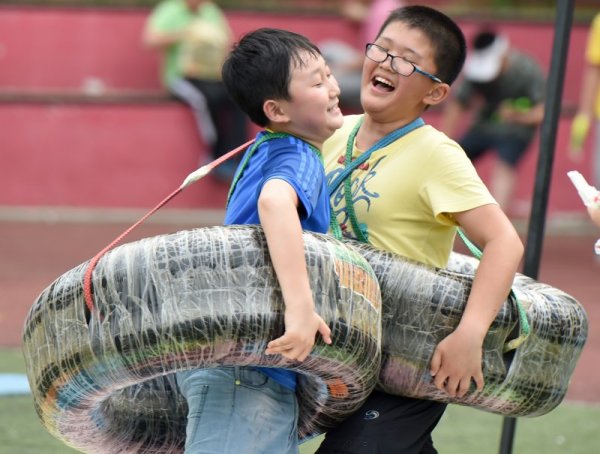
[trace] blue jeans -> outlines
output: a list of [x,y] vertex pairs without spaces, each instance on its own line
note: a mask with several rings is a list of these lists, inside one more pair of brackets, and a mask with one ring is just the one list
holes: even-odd
[[185,450],[186,454],[246,454],[298,454],[298,406],[294,391],[286,388],[254,368],[242,367],[223,367],[212,369],[202,369],[178,372],[176,376],[179,387],[188,404],[188,417]]

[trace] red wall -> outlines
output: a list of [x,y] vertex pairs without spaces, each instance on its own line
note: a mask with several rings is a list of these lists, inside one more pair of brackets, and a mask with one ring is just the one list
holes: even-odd
[[[60,9],[0,7],[0,88],[31,88],[79,89],[88,77],[102,79],[107,89],[125,89],[146,90],[159,88],[157,54],[143,47],[140,39],[148,10],[143,9],[129,10]],[[291,16],[227,12],[236,37],[252,29],[264,26],[285,28],[305,34],[316,42],[333,38],[355,42],[356,32],[349,23],[334,17]],[[514,45],[535,57],[544,68],[549,68],[554,31],[552,23],[536,24],[534,23],[498,23],[498,28],[509,36]],[[572,28],[564,94],[566,103],[577,102],[587,29],[587,25],[577,25]],[[471,36],[478,25],[474,22],[460,22],[467,37]]]
[[[0,205],[27,206],[151,207],[178,186],[184,177],[198,166],[198,160],[207,158],[204,146],[196,134],[191,115],[185,107],[174,102],[129,104],[77,103],[28,103],[0,102]],[[157,56],[139,43],[147,10],[56,9],[0,7],[0,93],[34,90],[40,92],[58,90],[79,91],[89,78],[101,79],[108,91],[131,90],[159,90]],[[316,42],[329,38],[355,39],[356,35],[348,24],[336,18],[277,16],[230,12],[229,17],[236,35],[263,26],[275,26],[304,33]],[[553,182],[549,211],[582,211],[582,205],[566,177],[566,170],[576,169],[588,175],[590,149],[582,163],[571,163],[566,156],[566,145],[571,117],[562,117],[559,125]],[[534,55],[545,68],[549,67],[553,37],[553,24],[502,23],[499,27],[508,34],[514,45]],[[573,105],[577,102],[587,27],[577,25],[572,31],[563,103]],[[190,188],[172,202],[172,206],[222,208],[227,187],[209,177]],[[519,172],[518,202],[525,206],[532,192],[538,148],[536,141]],[[461,26],[468,37],[478,24],[465,21]],[[484,178],[489,174],[490,160],[478,166]],[[439,113],[433,112],[426,117],[433,125],[439,121]]]
[[157,61],[153,54],[143,48],[140,39],[144,15],[143,11],[121,11],[109,10],[103,11],[68,9],[2,8],[0,12],[0,42],[2,46],[0,57],[0,87],[49,88],[79,88],[87,77],[99,77],[110,87],[145,89],[158,87]]
[[[70,9],[0,7],[0,90],[9,87],[35,89],[43,88],[66,89],[79,89],[88,77],[100,78],[108,89],[130,89],[143,90],[159,88],[157,54],[141,45],[141,37],[148,10]],[[353,40],[352,27],[336,18],[310,17],[297,18],[292,16],[243,13],[228,13],[230,22],[236,36],[253,29],[265,26],[284,28],[303,33],[316,40],[334,37]]]
[[[106,207],[152,207],[180,185],[187,174],[196,169],[202,156],[206,159],[200,140],[196,135],[192,117],[184,107],[177,104],[166,104],[149,108],[142,105],[58,105],[31,104],[27,105],[0,104],[0,124],[4,132],[1,136],[2,164],[0,168],[0,205]],[[169,206],[176,207],[190,207],[223,208],[225,200],[226,186],[211,178],[206,178],[182,192]]]

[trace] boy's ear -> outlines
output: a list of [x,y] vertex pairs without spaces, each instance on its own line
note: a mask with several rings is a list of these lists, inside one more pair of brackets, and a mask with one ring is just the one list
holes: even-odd
[[449,96],[450,92],[450,86],[445,83],[438,83],[428,92],[426,94],[423,100],[424,103],[428,105],[437,105],[443,101]]
[[279,102],[274,100],[266,100],[263,105],[263,110],[266,116],[270,122],[275,123],[284,123],[289,121],[289,118],[285,112],[283,108]]

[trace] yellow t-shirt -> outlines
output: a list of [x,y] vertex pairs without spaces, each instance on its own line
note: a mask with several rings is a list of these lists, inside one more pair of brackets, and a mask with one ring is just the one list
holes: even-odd
[[[444,134],[426,124],[387,146],[372,153],[368,160],[352,173],[351,196],[358,222],[366,227],[369,243],[374,246],[437,267],[445,267],[452,249],[456,232],[456,223],[451,213],[460,212],[496,202],[482,182],[471,162],[461,148]],[[325,143],[323,152],[329,185],[342,170],[347,140],[360,115],[345,116],[344,125]],[[331,197],[332,206],[345,235],[355,237],[347,214],[343,182]],[[360,152],[353,146],[353,159],[359,156]]]
[[[592,23],[588,38],[586,50],[586,59],[589,64],[595,66],[600,66],[600,13],[595,16],[595,17]],[[595,111],[596,117],[600,119],[600,93],[599,93],[596,100]]]

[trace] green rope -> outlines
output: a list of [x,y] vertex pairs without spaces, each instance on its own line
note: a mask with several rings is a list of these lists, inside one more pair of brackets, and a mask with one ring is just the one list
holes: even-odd
[[[368,243],[368,233],[366,227],[359,224],[354,207],[354,203],[352,199],[351,181],[350,174],[344,181],[344,195],[346,206],[346,211],[354,232],[359,242]],[[357,123],[349,136],[347,143],[345,157],[345,163],[347,166],[351,164],[355,138],[362,123],[362,118]]]
[[[503,352],[505,353],[515,349],[521,345],[526,340],[530,334],[530,326],[526,312],[513,289],[511,287],[508,297],[516,307],[518,312],[519,318],[520,333],[518,337],[509,341],[504,345]],[[461,239],[472,254],[479,260],[482,258],[482,251],[473,243],[469,239],[462,230],[458,227],[457,232]]]
[[259,139],[260,140],[254,142],[251,147],[249,151],[245,154],[244,158],[238,170],[235,175],[228,193],[227,199],[226,206],[228,206],[231,197],[236,187],[238,182],[242,175],[250,159],[258,148],[265,142],[272,139],[279,138],[283,138],[289,136],[289,134],[281,133],[268,132]]

